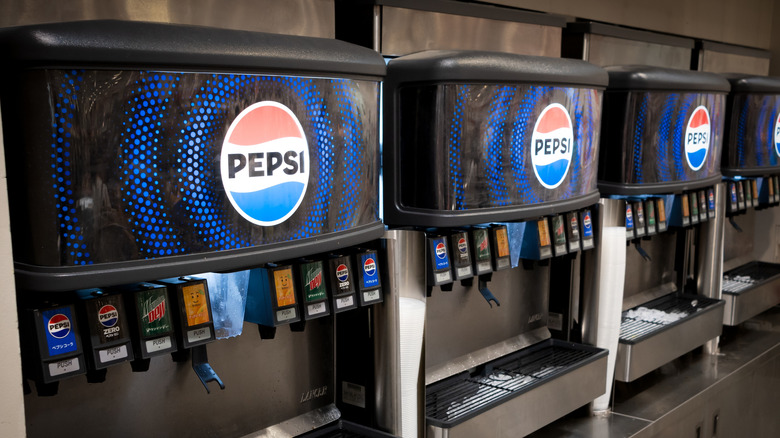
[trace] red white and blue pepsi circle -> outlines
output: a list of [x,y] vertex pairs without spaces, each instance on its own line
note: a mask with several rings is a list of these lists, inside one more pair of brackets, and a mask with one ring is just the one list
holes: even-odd
[[710,117],[707,109],[703,106],[698,106],[693,112],[688,121],[685,133],[684,146],[686,160],[689,166],[692,170],[697,171],[702,168],[705,163],[710,144],[710,136],[711,130]]
[[370,257],[365,260],[363,265],[364,273],[369,276],[373,276],[374,275],[376,271],[376,267],[375,262],[373,258]]
[[457,243],[457,247],[460,253],[464,254],[468,251],[467,241],[465,238],[461,237],[458,241]]
[[119,314],[117,309],[111,305],[104,305],[99,309],[98,314],[98,322],[105,327],[113,327],[117,322],[119,318]]
[[435,247],[435,251],[437,258],[442,259],[446,258],[446,247],[444,243],[442,242],[438,242]]
[[779,158],[780,156],[780,112],[779,112],[775,123],[774,130],[774,141],[775,151]]
[[62,339],[69,335],[71,330],[71,324],[70,320],[66,315],[62,314],[56,314],[50,317],[47,325],[49,334],[53,337],[57,339]]
[[592,224],[591,220],[590,213],[585,213],[583,217],[583,233],[584,237],[590,237],[592,234]]
[[303,200],[307,189],[310,170],[308,144],[301,124],[291,110],[281,103],[270,101],[263,101],[252,105],[242,111],[230,125],[222,146],[220,168],[223,186],[229,200],[238,213],[249,222],[262,226],[272,226],[283,222],[293,215]]
[[348,280],[349,272],[348,267],[344,264],[339,264],[336,269],[336,276],[339,281],[343,283],[347,281]]
[[559,186],[564,180],[568,172],[572,158],[574,145],[573,138],[573,128],[570,116],[566,108],[560,104],[554,103],[549,105],[542,111],[535,124],[531,140],[531,159],[534,172],[541,185],[548,189],[553,189]]

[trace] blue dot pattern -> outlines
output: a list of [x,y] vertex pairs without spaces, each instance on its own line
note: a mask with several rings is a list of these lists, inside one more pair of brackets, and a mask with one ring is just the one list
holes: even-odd
[[[437,86],[444,102],[445,123],[434,122],[442,131],[434,130],[435,139],[415,138],[416,143],[403,146],[419,150],[437,145],[446,148],[446,175],[440,175],[436,168],[401,183],[426,184],[444,188],[435,194],[441,199],[425,200],[431,204],[420,206],[429,209],[431,205],[450,210],[466,210],[482,208],[509,207],[566,199],[586,195],[596,190],[596,165],[598,156],[597,137],[601,114],[601,92],[593,89],[521,85],[463,85],[454,84]],[[552,103],[558,103],[566,107],[572,120],[574,136],[574,151],[568,173],[563,183],[555,189],[546,189],[538,181],[531,165],[531,139],[536,120],[543,110]],[[425,152],[437,156],[436,152]]]
[[[56,203],[61,265],[78,265],[222,251],[309,238],[378,221],[378,82],[359,80],[240,74],[217,74],[138,71],[68,71],[48,70],[53,108],[51,155],[52,195]],[[219,165],[221,146],[228,128],[237,115],[250,104],[265,100],[278,101],[290,108],[302,124],[309,148],[310,178],[306,196],[296,212],[287,221],[272,227],[258,227],[243,219],[228,202],[221,184]],[[125,238],[129,249],[119,254],[105,254],[98,240],[109,228]]]
[[734,96],[732,110],[731,131],[726,145],[727,151],[724,155],[725,161],[722,166],[734,169],[752,169],[766,167],[774,167],[780,165],[774,139],[775,126],[780,108],[780,95],[752,94]]
[[[672,182],[705,179],[720,172],[720,166],[724,127],[725,95],[704,93],[640,92],[631,92],[628,99],[626,118],[629,122],[623,134],[625,173],[620,181],[615,182],[631,184]],[[707,107],[710,117],[710,144],[705,163],[698,171],[692,170],[687,163],[684,142],[684,137],[688,122],[693,112],[699,106]],[[620,153],[619,149],[611,152]]]

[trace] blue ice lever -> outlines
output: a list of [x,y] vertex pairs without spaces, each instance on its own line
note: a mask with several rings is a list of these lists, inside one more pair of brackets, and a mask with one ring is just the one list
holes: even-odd
[[653,262],[651,257],[641,246],[638,240],[636,241],[635,242],[635,247],[638,252],[642,258],[649,262]]
[[191,348],[192,356],[192,367],[198,377],[210,395],[210,391],[207,383],[211,381],[216,381],[221,389],[224,390],[225,386],[208,362],[207,351],[205,345],[202,345]]
[[497,306],[500,306],[500,303],[495,297],[492,293],[487,287],[487,281],[482,279],[481,276],[478,282],[478,290],[486,300],[492,309],[492,305],[491,301],[495,302]]

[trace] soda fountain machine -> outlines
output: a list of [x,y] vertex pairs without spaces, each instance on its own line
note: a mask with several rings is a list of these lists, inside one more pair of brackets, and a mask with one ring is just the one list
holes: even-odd
[[720,336],[724,302],[718,299],[724,211],[720,164],[726,96],[730,88],[727,80],[713,74],[644,66],[609,66],[609,87],[605,93],[599,171],[599,190],[624,206],[626,238],[626,269],[615,377],[620,382],[631,382],[679,356]]
[[593,247],[593,206],[598,200],[596,174],[602,91],[608,80],[605,71],[586,62],[481,51],[431,50],[389,60],[384,92],[384,219],[395,239],[388,247],[388,260],[402,259],[406,265],[424,266],[407,280],[424,308],[424,349],[422,356],[424,406],[417,413],[424,421],[426,436],[479,436],[489,429],[494,436],[522,436],[589,402],[605,391],[606,350],[551,338],[547,317],[551,280],[550,258],[575,257],[577,253]]
[[726,75],[732,88],[728,98],[725,131],[725,144],[720,168],[726,183],[726,212],[729,222],[725,227],[722,295],[725,305],[723,324],[729,326],[737,325],[780,303],[780,288],[777,281],[780,277],[780,265],[767,261],[755,260],[752,253],[754,240],[759,236],[766,236],[768,230],[757,229],[755,225],[755,211],[780,205],[780,90],[780,79],[742,74]]
[[[235,436],[265,434],[298,435],[320,426],[341,428],[336,387],[336,319],[341,315],[370,311],[383,297],[381,276],[385,264],[376,246],[385,229],[378,216],[379,164],[379,85],[387,67],[377,52],[333,40],[165,24],[115,21],[87,21],[2,29],[0,41],[5,58],[0,89],[8,180],[13,249],[24,354],[24,374],[38,389],[24,397],[28,435]],[[219,279],[235,276],[240,284],[221,290]],[[355,425],[370,436],[387,435]],[[225,306],[239,313],[223,319]],[[354,330],[368,338],[370,330],[362,326]],[[360,363],[364,358],[353,352],[349,358]],[[340,288],[348,274],[352,286]],[[189,373],[199,376],[207,392]]]

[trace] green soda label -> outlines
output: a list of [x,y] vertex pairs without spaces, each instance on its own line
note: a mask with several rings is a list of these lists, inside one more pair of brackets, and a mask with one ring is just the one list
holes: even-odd
[[167,300],[167,295],[164,288],[159,288],[142,291],[136,293],[136,300],[142,332],[144,337],[152,337],[162,335],[172,331],[172,326],[170,318]]
[[301,265],[302,282],[305,295],[305,301],[311,302],[326,299],[327,295],[326,287],[323,280],[323,263],[318,261]]
[[474,237],[476,252],[476,256],[477,260],[490,260],[490,251],[489,238],[488,233],[486,229],[475,229],[474,232]]

